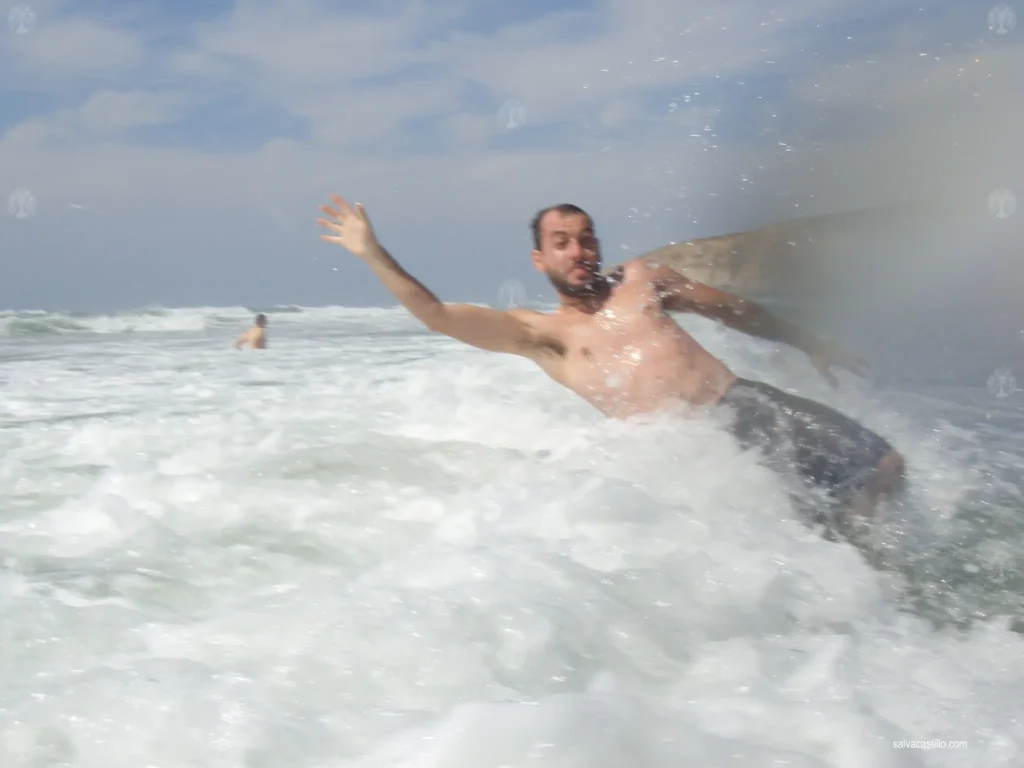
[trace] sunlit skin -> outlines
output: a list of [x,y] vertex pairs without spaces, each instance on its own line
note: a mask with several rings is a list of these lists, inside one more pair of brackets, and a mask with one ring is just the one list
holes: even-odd
[[667,314],[663,289],[665,280],[674,277],[639,260],[628,263],[611,279],[601,274],[600,246],[588,216],[550,211],[541,219],[541,249],[532,251],[533,266],[548,277],[560,298],[560,308],[553,314],[530,312],[530,322],[539,334],[559,340],[563,348],[561,355],[539,357],[536,362],[553,378],[611,417],[622,417],[668,409],[681,404],[700,405],[716,403],[736,378],[728,368],[704,349]]
[[560,308],[552,314],[523,309],[502,311],[473,305],[444,303],[401,267],[378,242],[364,209],[358,202],[354,208],[335,194],[333,206],[320,207],[330,218],[317,221],[333,233],[321,236],[323,240],[341,245],[364,260],[399,301],[428,328],[482,349],[520,355],[536,362],[546,373],[610,417],[625,417],[688,405],[699,406],[717,403],[736,376],[676,323],[668,312],[697,312],[754,335],[786,341],[803,349],[819,371],[835,384],[830,366],[841,365],[860,371],[863,363],[840,349],[801,332],[752,303],[688,279],[667,267],[656,267],[639,258],[623,265],[612,278],[601,274],[600,245],[588,216],[550,211],[540,221],[540,247],[531,253],[534,267],[546,275],[559,295]]
[[266,333],[265,330],[267,321],[264,315],[257,316],[257,318],[253,327],[244,333],[237,339],[233,345],[235,349],[240,349],[244,346],[248,345],[253,349],[265,349],[267,345]]
[[[735,375],[675,322],[670,312],[693,312],[757,337],[784,342],[803,350],[815,368],[835,386],[831,367],[839,365],[863,374],[865,365],[849,353],[791,325],[752,302],[689,279],[669,268],[652,265],[641,259],[630,261],[608,276],[601,273],[600,247],[592,222],[585,213],[548,210],[539,221],[538,242],[531,259],[536,269],[546,275],[559,296],[559,308],[551,313],[520,309],[503,311],[474,305],[442,303],[432,292],[402,268],[380,244],[362,204],[352,206],[335,194],[318,223],[329,231],[321,239],[342,246],[367,263],[386,288],[429,329],[484,350],[519,355],[536,363],[545,373],[608,416],[620,418],[717,404],[737,379]],[[853,508],[867,515],[881,495],[888,494],[902,484],[903,459],[893,450],[885,455]]]

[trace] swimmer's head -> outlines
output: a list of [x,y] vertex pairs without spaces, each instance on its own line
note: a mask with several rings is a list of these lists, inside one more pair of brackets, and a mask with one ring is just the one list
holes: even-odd
[[561,204],[540,210],[531,222],[534,248],[531,258],[537,270],[545,274],[557,292],[563,297],[580,298],[593,295],[600,280],[600,247],[591,218],[583,209],[571,204]]
[[265,327],[267,323],[267,319],[266,315],[261,313],[256,316],[255,321],[256,326],[261,327]]

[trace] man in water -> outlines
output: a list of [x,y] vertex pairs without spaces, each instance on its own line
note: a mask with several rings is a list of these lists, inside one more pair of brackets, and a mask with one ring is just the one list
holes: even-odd
[[[487,351],[511,353],[530,359],[554,380],[576,393],[609,417],[621,418],[691,406],[731,410],[731,430],[744,447],[758,446],[769,459],[793,469],[809,485],[823,490],[843,508],[868,518],[880,500],[898,494],[904,487],[904,460],[887,441],[833,409],[764,384],[739,378],[693,339],[667,313],[694,312],[760,338],[785,342],[806,352],[814,366],[835,385],[830,368],[838,364],[862,374],[863,364],[845,351],[800,330],[753,303],[636,258],[607,275],[600,273],[600,251],[592,220],[582,209],[566,203],[539,211],[533,221],[533,266],[547,276],[559,296],[560,308],[552,314],[520,309],[504,311],[464,304],[445,304],[400,266],[380,244],[361,204],[353,207],[334,194],[334,206],[320,207],[330,217],[317,222],[332,232],[321,239],[341,245],[365,261],[396,298],[429,329]],[[845,516],[838,521],[842,526],[863,518]]]
[[266,334],[265,330],[267,323],[266,315],[261,313],[256,316],[254,326],[238,338],[234,344],[234,349],[241,349],[245,344],[249,344],[252,349],[266,349]]

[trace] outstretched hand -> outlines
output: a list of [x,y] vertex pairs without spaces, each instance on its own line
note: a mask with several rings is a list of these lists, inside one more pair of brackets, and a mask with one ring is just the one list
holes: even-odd
[[859,376],[866,377],[870,375],[870,366],[862,359],[836,345],[827,343],[809,354],[810,362],[829,382],[833,387],[837,387],[839,382],[830,369],[835,366],[846,368]]
[[333,208],[324,204],[319,208],[331,218],[327,219],[318,219],[317,223],[336,234],[320,236],[322,240],[341,245],[355,255],[364,258],[379,246],[371,224],[362,205],[357,202],[354,208],[338,195],[330,195],[337,208]]

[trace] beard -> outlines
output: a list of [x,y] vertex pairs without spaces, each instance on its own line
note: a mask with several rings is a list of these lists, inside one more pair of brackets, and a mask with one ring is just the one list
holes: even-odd
[[610,282],[604,274],[597,272],[595,267],[585,282],[577,284],[569,283],[565,277],[557,275],[547,274],[549,281],[558,294],[567,298],[580,299],[602,296],[608,293],[611,286]]

